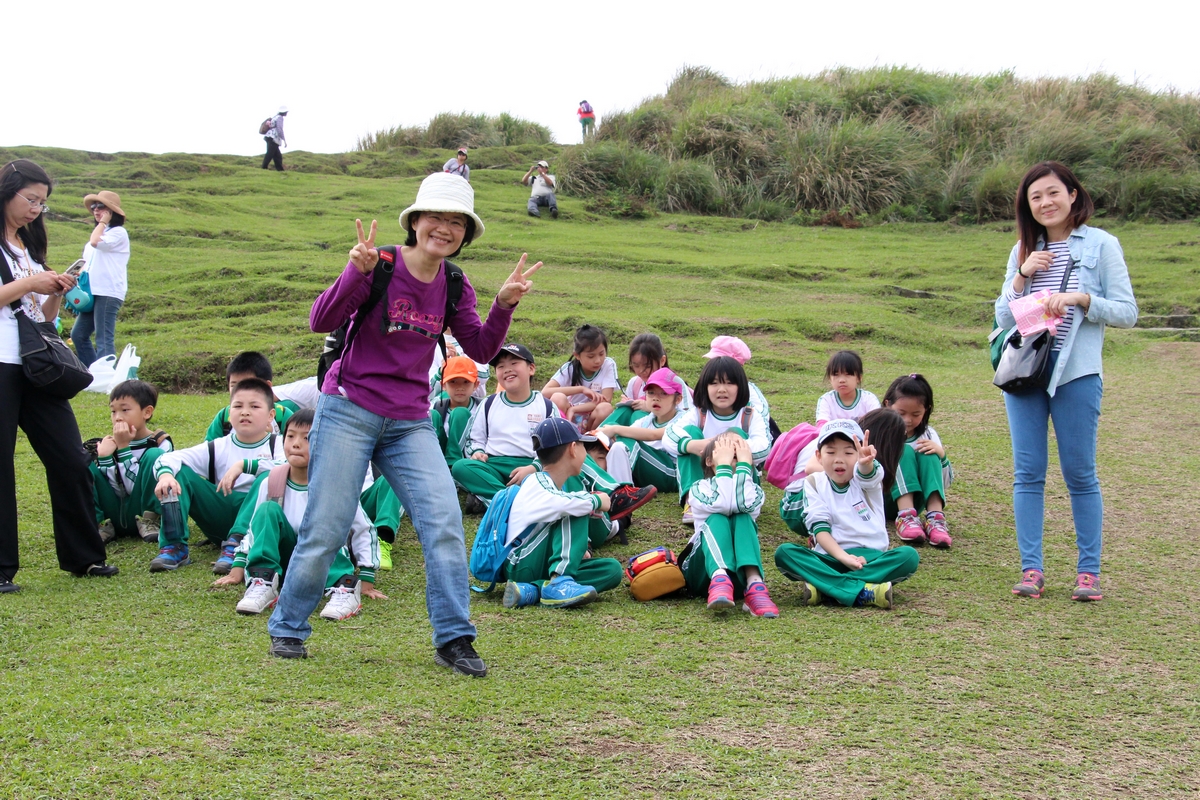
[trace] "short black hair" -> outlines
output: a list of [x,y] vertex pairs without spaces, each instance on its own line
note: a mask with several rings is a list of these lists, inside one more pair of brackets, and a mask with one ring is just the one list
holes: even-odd
[[828,361],[825,376],[827,380],[837,373],[851,374],[861,381],[863,374],[863,361],[857,352],[850,350],[840,350],[833,354]]
[[565,457],[567,450],[573,442],[569,442],[564,444],[549,448],[543,449],[538,449],[536,452],[538,460],[543,467],[550,466],[558,462]]
[[293,414],[285,423],[282,435],[286,437],[288,431],[293,427],[306,427],[311,428],[315,418],[314,410],[310,409],[301,409]]
[[727,356],[719,356],[708,361],[703,368],[697,381],[693,396],[694,405],[699,409],[706,411],[713,411],[707,387],[721,379],[734,384],[738,387],[734,408],[737,412],[749,404],[750,399],[749,384],[743,367],[737,360]]
[[272,387],[265,381],[258,378],[248,378],[237,383],[230,394],[231,397],[241,391],[255,391],[263,394],[269,406],[274,406],[274,395]]
[[234,357],[227,366],[227,377],[237,374],[249,372],[262,381],[271,381],[273,377],[273,370],[270,362],[265,355],[256,351],[245,351]]
[[[457,257],[463,248],[475,238],[475,221],[471,216],[463,214],[466,218],[466,231],[462,243],[458,249],[448,257],[452,258]],[[414,247],[417,242],[415,232],[415,223],[422,212],[418,211],[413,211],[409,216],[407,221],[408,227],[407,236],[403,246]]]
[[158,391],[152,384],[139,380],[127,380],[113,387],[109,394],[110,402],[118,399],[129,398],[135,401],[140,408],[157,405]]

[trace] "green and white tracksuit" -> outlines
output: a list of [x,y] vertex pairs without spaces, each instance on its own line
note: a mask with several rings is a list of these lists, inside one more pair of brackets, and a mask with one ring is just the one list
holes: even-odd
[[659,424],[653,415],[646,414],[633,422],[631,427],[652,430],[663,430],[663,439],[644,441],[618,436],[608,452],[606,470],[615,481],[642,487],[652,485],[664,492],[677,492],[679,487],[678,480],[677,453],[666,441],[665,431],[684,411],[677,409],[675,418],[665,423]]
[[581,584],[592,586],[599,592],[615,588],[622,584],[623,570],[620,561],[610,558],[583,558],[589,546],[589,527],[603,526],[608,534],[606,519],[591,515],[599,508],[600,500],[595,494],[558,488],[548,473],[539,472],[529,476],[523,481],[510,509],[506,545],[521,535],[523,543],[510,554],[505,568],[508,580],[527,583],[540,583],[558,575],[568,575]]
[[398,529],[399,524],[405,512],[403,507],[397,496],[385,478],[381,477],[372,481],[363,491],[360,495],[360,504],[369,519],[377,529],[384,529],[394,534]]
[[[209,540],[221,544],[234,528],[243,501],[257,474],[268,472],[273,465],[284,462],[282,440],[273,433],[254,443],[242,443],[233,433],[229,435],[182,450],[165,453],[158,458],[154,471],[156,479],[165,474],[172,474],[180,485],[179,505],[183,524],[183,531],[170,531],[166,516],[160,531],[160,545],[182,542],[187,543],[189,538],[187,519],[190,515]],[[232,465],[239,461],[244,470],[234,483],[232,492],[228,495],[220,494],[216,485]]]
[[445,403],[435,403],[430,413],[431,421],[438,438],[439,444],[448,466],[452,467],[454,463],[464,457],[466,449],[469,445],[469,436],[473,414],[483,401],[471,395],[468,406],[450,409]]
[[805,477],[799,497],[788,495],[784,500],[800,504],[802,521],[787,520],[790,527],[800,533],[814,536],[826,531],[850,555],[862,556],[868,562],[862,569],[852,570],[830,555],[817,543],[810,549],[790,542],[779,545],[775,553],[775,564],[787,578],[812,583],[821,594],[829,596],[846,606],[852,606],[867,583],[900,582],[915,573],[919,562],[917,551],[907,545],[890,549],[884,511],[882,484],[884,476],[882,467],[875,461],[870,475],[863,475],[855,468],[847,485],[839,488],[824,472]]
[[748,440],[755,466],[760,468],[769,453],[771,444],[765,418],[755,410],[749,413],[745,429],[741,427],[746,416],[740,408],[730,415],[723,417],[712,412],[703,412],[696,407],[676,418],[668,429],[664,439],[667,447],[673,448],[678,456],[678,481],[681,505],[685,500],[692,485],[703,478],[704,470],[700,457],[687,452],[687,445],[694,440],[713,438],[728,431],[734,431]]
[[[206,432],[205,437],[206,441],[216,440],[231,433],[231,425],[228,419],[230,407],[226,406],[217,413]],[[274,403],[275,414],[272,423],[271,432],[278,435],[283,429],[285,422],[301,407],[293,401],[285,400]]]
[[166,437],[160,445],[155,445],[153,436],[131,441],[127,447],[118,450],[108,456],[102,456],[89,468],[93,475],[93,495],[97,522],[111,521],[118,535],[137,535],[136,518],[146,512],[161,513],[161,508],[154,492],[157,479],[154,473],[155,463],[162,454],[173,449],[172,441]]
[[[603,421],[602,426],[611,425],[630,426],[650,413],[645,411],[635,410],[629,405],[622,405],[618,404],[614,408],[613,412]],[[634,375],[630,379],[622,394],[620,402],[640,400],[645,398],[645,383],[640,376]],[[676,408],[678,413],[688,412],[693,407],[691,389],[677,375],[675,381],[680,390]]]
[[917,441],[930,440],[941,446],[940,436],[929,426],[921,436],[907,439],[908,446],[902,449],[895,482],[886,503],[887,519],[894,519],[897,514],[896,500],[905,494],[912,493],[915,509],[919,512],[924,511],[928,497],[938,494],[945,504],[946,492],[953,479],[953,469],[947,457],[920,453],[915,448]]
[[740,593],[746,590],[744,568],[753,567],[762,572],[762,560],[756,520],[761,510],[765,496],[755,479],[755,470],[751,464],[740,463],[735,467],[723,465],[716,468],[714,476],[697,481],[691,488],[690,496],[695,532],[685,547],[681,565],[689,592],[699,596],[707,591],[712,575],[719,569],[726,571]]

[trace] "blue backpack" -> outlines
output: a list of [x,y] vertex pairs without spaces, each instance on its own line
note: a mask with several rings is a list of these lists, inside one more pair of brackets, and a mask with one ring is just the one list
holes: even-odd
[[503,574],[505,564],[511,552],[523,543],[521,536],[505,546],[511,507],[521,485],[506,487],[495,494],[482,518],[471,549],[469,564],[469,571],[476,580],[490,584],[486,589],[472,586],[472,591],[483,592],[491,591]]

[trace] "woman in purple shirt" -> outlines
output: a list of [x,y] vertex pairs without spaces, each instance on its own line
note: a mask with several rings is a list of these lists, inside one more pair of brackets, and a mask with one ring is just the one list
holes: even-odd
[[[368,313],[354,339],[326,374],[310,435],[309,501],[279,600],[269,623],[272,655],[294,658],[307,656],[303,642],[312,632],[307,620],[322,596],[329,565],[346,538],[366,471],[373,460],[411,516],[425,556],[426,598],[436,651],[435,663],[480,678],[487,668],[472,646],[476,631],[469,619],[469,586],[464,532],[456,490],[429,419],[428,374],[441,331],[450,328],[467,355],[482,364],[491,360],[503,345],[515,306],[532,287],[530,276],[541,267],[541,261],[526,271],[524,254],[492,303],[486,322],[479,320],[474,289],[464,276],[461,297],[451,319],[446,319],[447,280],[444,260],[484,233],[484,225],[474,211],[472,185],[453,174],[435,173],[423,180],[415,203],[399,216],[408,240],[397,250],[392,277],[383,300]],[[340,277],[315,301],[309,321],[314,332],[331,332],[350,320],[368,297],[380,253],[375,247],[376,221],[365,236],[361,220],[356,220],[358,240]]]

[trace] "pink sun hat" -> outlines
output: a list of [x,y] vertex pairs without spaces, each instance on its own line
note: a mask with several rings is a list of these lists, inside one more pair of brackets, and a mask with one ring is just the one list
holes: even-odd
[[751,358],[751,352],[748,346],[738,337],[724,335],[713,338],[710,344],[710,349],[704,357],[709,359],[724,356],[732,358],[742,365]]
[[655,386],[666,394],[682,394],[676,374],[670,369],[666,367],[662,367],[651,374],[645,383],[645,387]]

